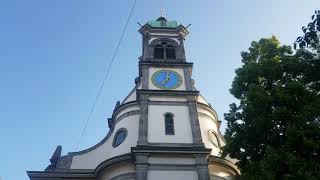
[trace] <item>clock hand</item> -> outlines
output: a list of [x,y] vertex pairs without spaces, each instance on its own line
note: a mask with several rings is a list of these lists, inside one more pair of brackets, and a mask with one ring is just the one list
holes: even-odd
[[167,72],[166,75],[165,79],[160,83],[163,85],[165,85],[170,79],[169,72]]
[[168,82],[170,79],[169,72],[167,72],[165,82],[164,81],[163,85],[167,83],[168,83]]
[[169,81],[170,75],[169,77],[169,72],[167,72],[166,77],[166,81]]

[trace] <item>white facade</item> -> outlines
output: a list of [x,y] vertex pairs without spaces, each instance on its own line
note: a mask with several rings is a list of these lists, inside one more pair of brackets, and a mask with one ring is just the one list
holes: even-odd
[[[187,106],[183,106],[153,105],[149,105],[148,128],[148,142],[153,143],[192,143],[192,137],[190,121],[189,116],[189,111]],[[165,123],[164,118],[166,113],[170,113],[174,115],[174,135],[165,135]]]

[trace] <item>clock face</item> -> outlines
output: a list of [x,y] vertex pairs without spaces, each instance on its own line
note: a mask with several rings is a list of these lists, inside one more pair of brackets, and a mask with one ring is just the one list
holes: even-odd
[[175,89],[179,87],[182,83],[182,79],[181,75],[174,71],[170,70],[160,70],[156,72],[152,75],[152,83],[157,87],[161,89],[167,89],[165,90],[171,89]]

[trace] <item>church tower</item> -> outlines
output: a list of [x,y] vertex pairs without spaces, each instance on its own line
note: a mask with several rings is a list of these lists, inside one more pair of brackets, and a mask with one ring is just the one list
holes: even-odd
[[139,59],[139,75],[135,80],[135,87],[123,101],[116,104],[112,116],[108,119],[109,131],[103,140],[94,146],[85,150],[77,152],[71,152],[61,157],[61,145],[57,148],[50,160],[51,164],[43,171],[27,171],[31,180],[43,180],[56,179],[73,180],[77,179],[96,180],[160,180],[164,179],[173,180],[189,180],[238,179],[239,171],[231,161],[219,157],[220,148],[226,143],[219,130],[220,124],[216,112],[195,87],[192,77],[193,63],[187,61],[185,54],[184,41],[189,32],[185,26],[181,25],[176,21],[169,21],[162,16],[155,20],[149,21],[138,30],[142,36],[142,55]]

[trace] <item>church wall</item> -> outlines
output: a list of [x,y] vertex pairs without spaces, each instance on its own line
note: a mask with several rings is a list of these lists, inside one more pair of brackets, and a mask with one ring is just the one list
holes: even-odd
[[195,169],[196,168],[195,164],[196,164],[195,158],[194,157],[190,157],[175,155],[177,156],[152,156],[148,158],[149,168],[148,176],[148,180],[178,179],[189,180],[196,180],[198,179],[198,175]]
[[177,102],[187,102],[187,98],[183,97],[179,97],[165,96],[150,96],[149,99],[151,101],[162,101]]
[[152,164],[172,164],[189,165],[193,165],[195,164],[195,160],[194,158],[186,157],[149,157],[148,160],[149,163]]
[[204,109],[200,107],[197,108],[198,113],[200,113],[204,114],[208,116],[213,120],[211,121],[215,121],[216,122],[217,121],[216,117],[211,113],[213,112],[211,112],[206,109]]
[[[171,106],[153,105],[149,105],[148,124],[148,142],[155,143],[191,143],[193,142],[190,122],[188,106]],[[164,114],[167,113],[172,113],[174,116],[174,128],[175,134],[173,135],[165,135],[165,131]]]
[[116,118],[117,119],[122,115],[128,112],[133,111],[140,110],[140,109],[139,105],[134,105],[136,106],[127,107],[122,110],[121,111],[117,113]]
[[[132,147],[136,146],[138,138],[139,122],[139,115],[133,115],[124,118],[115,125],[115,129],[110,137],[105,143],[93,150],[81,155],[75,155],[72,160],[71,169],[94,169],[98,166],[97,165],[109,158],[131,152],[131,147]],[[126,128],[128,132],[127,136],[124,142],[115,148],[112,147],[112,143],[113,141],[114,135],[117,131],[120,128]]]
[[199,94],[197,101],[204,104],[208,105],[208,103],[201,94],[200,96]]
[[153,171],[148,171],[148,180],[183,180],[198,180],[198,176],[196,171],[161,171],[151,170]]
[[155,86],[152,82],[152,76],[156,71],[161,70],[170,70],[175,71],[180,74],[182,78],[182,82],[181,86],[173,90],[186,90],[185,80],[184,73],[182,68],[156,68],[150,67],[149,72],[149,89],[158,90],[159,90],[159,88]]
[[[210,139],[209,136],[209,131],[211,130],[215,132],[216,132],[217,135],[219,130],[216,123],[214,119],[213,121],[213,118],[208,116],[204,116],[200,114],[198,115],[200,125],[201,133],[202,138],[203,142],[204,143],[206,148],[212,149],[211,155],[213,155],[218,156],[219,154],[220,149],[214,145],[213,144]],[[221,138],[220,140],[220,144],[222,142]],[[198,111],[199,112],[199,108]]]
[[103,172],[101,172],[97,179],[98,180],[109,180],[116,177],[120,175],[131,173],[135,173],[135,169],[133,164],[130,162],[122,162],[124,163],[119,163],[111,166],[111,167],[106,168]]

